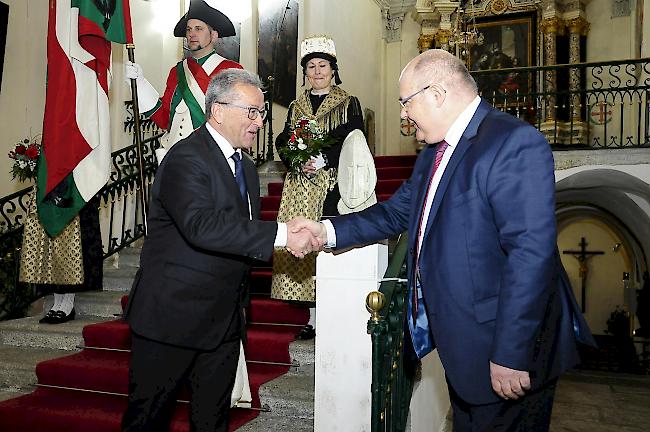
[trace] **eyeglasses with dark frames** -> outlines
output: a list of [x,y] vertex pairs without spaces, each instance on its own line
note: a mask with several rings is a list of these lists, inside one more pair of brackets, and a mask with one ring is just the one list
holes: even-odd
[[216,101],[215,103],[222,105],[228,106],[241,109],[248,111],[248,117],[251,121],[257,119],[258,115],[262,117],[260,118],[264,121],[266,118],[268,111],[266,108],[260,109],[254,106],[245,106],[231,103],[227,102]]
[[[435,84],[429,84],[416,92],[407,97],[403,99],[401,98],[397,100],[400,104],[402,108],[406,108],[406,105],[410,102],[412,98],[432,87]],[[440,88],[442,89],[445,94],[446,92],[445,88]]]

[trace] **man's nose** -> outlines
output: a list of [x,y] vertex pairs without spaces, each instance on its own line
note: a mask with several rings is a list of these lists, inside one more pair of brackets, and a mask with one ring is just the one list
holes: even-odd
[[259,130],[263,125],[263,120],[261,114],[258,114],[254,121],[253,121],[258,127]]

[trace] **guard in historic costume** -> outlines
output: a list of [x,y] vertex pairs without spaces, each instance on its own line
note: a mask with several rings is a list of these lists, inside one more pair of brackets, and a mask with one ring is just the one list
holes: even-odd
[[210,6],[203,0],[192,0],[187,14],[181,18],[174,28],[174,36],[186,38],[186,47],[191,55],[180,61],[169,71],[165,91],[161,99],[158,93],[144,77],[138,64],[127,62],[125,76],[129,79],[137,79],[139,105],[144,115],[151,118],[159,127],[168,132],[161,138],[162,149],[155,151],[159,162],[171,146],[205,123],[205,93],[211,78],[222,70],[230,68],[243,68],[239,63],[225,58],[216,53],[214,46],[219,38],[235,36],[236,32],[233,24],[226,15]]

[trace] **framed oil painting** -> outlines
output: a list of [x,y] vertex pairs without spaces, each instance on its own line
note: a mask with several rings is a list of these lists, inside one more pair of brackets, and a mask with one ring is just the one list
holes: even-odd
[[[490,17],[476,19],[476,28],[484,37],[483,44],[471,48],[470,70],[475,71],[534,66],[536,65],[536,14],[531,13],[502,16],[498,18]],[[487,73],[475,74],[480,93],[487,98],[517,93],[521,95],[533,92],[534,80],[532,74],[524,73],[510,72],[508,73]]]
[[272,98],[274,102],[286,107],[295,99],[296,95],[298,18],[298,2],[294,0],[265,0],[259,2],[258,74],[265,83],[269,83],[269,77],[273,77],[274,85]]

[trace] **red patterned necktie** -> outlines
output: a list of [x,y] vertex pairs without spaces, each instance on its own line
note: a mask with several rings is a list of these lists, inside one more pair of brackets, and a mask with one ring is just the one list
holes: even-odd
[[434,175],[438,168],[442,160],[445,151],[448,146],[448,142],[444,141],[439,142],[436,149],[435,159],[424,198],[419,220],[415,248],[415,260],[414,273],[415,275],[412,292],[412,315],[413,323],[416,322],[418,310],[418,287],[420,279],[419,263],[420,243],[420,238],[423,230],[426,224],[423,226],[423,220],[426,206],[433,181]]

